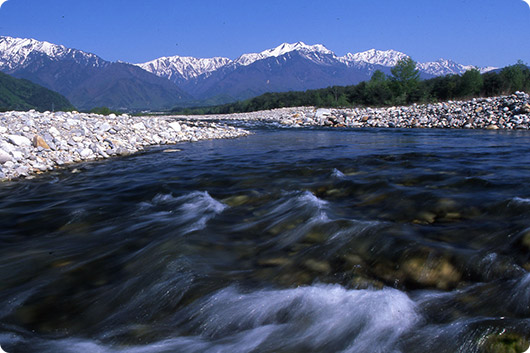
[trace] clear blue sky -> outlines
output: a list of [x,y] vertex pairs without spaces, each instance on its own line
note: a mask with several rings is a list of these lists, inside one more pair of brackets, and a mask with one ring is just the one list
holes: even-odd
[[530,64],[530,7],[522,0],[365,0],[270,0],[264,1],[242,0],[153,0],[149,1],[125,0],[9,0],[0,7],[0,35],[34,38],[91,52],[112,61],[144,62],[158,57],[176,55],[201,57],[224,56],[234,59],[245,52],[258,52],[288,42],[303,41],[308,44],[323,44],[338,55],[372,49],[393,49],[407,53],[417,61],[429,61],[444,57],[464,64],[502,66],[515,63],[519,59]]

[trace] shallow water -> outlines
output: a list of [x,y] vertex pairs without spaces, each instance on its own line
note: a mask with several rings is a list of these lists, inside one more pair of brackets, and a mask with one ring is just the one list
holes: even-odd
[[450,352],[494,352],[504,345],[523,353],[530,336],[530,134],[522,132],[439,130],[296,130],[254,127],[258,134],[235,140],[204,141],[176,146],[182,151],[166,153],[161,148],[131,157],[83,164],[30,180],[0,184],[0,346],[7,352]]

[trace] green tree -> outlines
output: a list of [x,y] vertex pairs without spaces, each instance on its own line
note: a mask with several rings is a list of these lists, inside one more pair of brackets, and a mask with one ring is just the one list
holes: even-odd
[[503,83],[503,93],[508,94],[516,91],[523,90],[525,86],[525,70],[528,70],[527,66],[520,60],[514,65],[508,66],[502,69],[500,73],[501,79]]
[[484,84],[484,80],[479,70],[475,68],[467,71],[462,75],[460,85],[459,94],[461,97],[478,96],[481,92],[483,88]]
[[387,76],[380,70],[376,70],[372,75],[370,82],[375,83],[382,83],[387,81]]
[[364,104],[369,105],[381,105],[388,104],[392,99],[392,92],[390,89],[389,82],[386,75],[380,70],[376,70],[366,85],[364,92]]
[[394,91],[396,103],[399,104],[409,103],[418,99],[420,94],[419,89],[419,85],[420,81],[419,72],[416,68],[416,62],[409,57],[407,57],[398,61],[398,63],[391,69],[392,77],[391,76],[392,86]]

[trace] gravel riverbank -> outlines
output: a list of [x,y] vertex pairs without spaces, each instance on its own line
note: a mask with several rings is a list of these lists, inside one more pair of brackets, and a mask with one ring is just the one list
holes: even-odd
[[0,114],[0,180],[7,180],[43,172],[69,164],[130,154],[143,150],[148,146],[172,144],[189,141],[193,142],[206,139],[233,138],[248,135],[248,131],[228,126],[220,125],[211,122],[187,121],[170,117],[157,117],[153,118],[110,115],[106,116],[73,112],[42,113],[31,111],[27,112],[9,112]]
[[454,128],[477,129],[530,129],[530,95],[523,92],[518,92],[512,95],[488,98],[479,98],[466,101],[453,101],[429,104],[380,108],[318,109],[312,107],[286,108],[250,113],[244,113],[225,115],[195,116],[188,116],[189,119],[258,120],[265,122],[273,122],[290,126],[319,126],[365,128]]
[[233,138],[248,135],[249,131],[215,123],[211,120],[236,120],[269,122],[293,127],[312,126],[367,128],[450,128],[506,130],[517,129],[530,130],[530,95],[518,91],[514,95],[421,105],[381,108],[317,109],[310,107],[286,108],[258,112],[224,115],[188,116],[134,117],[126,115],[113,115],[105,116],[73,112],[39,113],[34,111],[0,113],[0,181],[29,176],[73,163],[135,153],[149,146],[173,144],[180,142],[222,138]]

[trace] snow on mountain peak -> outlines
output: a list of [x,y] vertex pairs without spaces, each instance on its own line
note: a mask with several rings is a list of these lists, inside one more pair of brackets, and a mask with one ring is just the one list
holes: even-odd
[[277,57],[293,51],[312,52],[317,52],[327,54],[334,54],[332,52],[320,44],[312,45],[307,45],[301,41],[293,44],[284,43],[279,46],[275,48],[263,51],[261,54],[271,57],[272,56]]
[[379,65],[390,67],[395,66],[399,60],[409,57],[405,54],[394,50],[388,50],[384,51],[372,49],[365,51],[354,54],[349,53],[343,58],[348,61],[353,62],[362,62],[370,64]]
[[70,57],[77,61],[90,62],[95,66],[104,65],[105,61],[93,54],[83,52],[78,50],[66,48],[65,46],[53,44],[45,41],[39,41],[34,39],[22,38],[14,38],[6,36],[0,36],[0,69],[7,71],[19,67],[24,67],[29,61],[29,57],[36,53],[47,56],[53,60]]
[[174,56],[170,57],[162,57],[145,63],[135,64],[147,71],[162,77],[165,77],[171,80],[177,80],[180,78],[187,80],[212,72],[232,62],[230,59],[224,57],[202,58]]
[[307,45],[303,42],[300,41],[292,44],[288,43],[284,43],[275,48],[270,49],[257,53],[244,54],[234,61],[237,65],[247,66],[255,62],[255,61],[265,59],[271,57],[278,57],[294,51],[300,52],[305,55],[318,54],[334,55],[332,51],[328,50],[327,48],[320,44],[312,45]]

